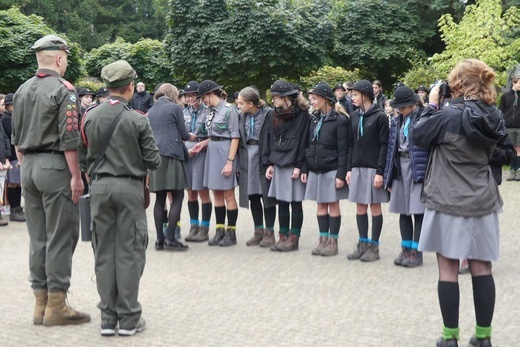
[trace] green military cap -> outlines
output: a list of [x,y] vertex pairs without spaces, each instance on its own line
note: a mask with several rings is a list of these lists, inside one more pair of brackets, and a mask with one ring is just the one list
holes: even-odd
[[137,77],[136,73],[128,62],[123,60],[120,60],[103,67],[101,72],[101,76],[107,88],[112,88],[124,86],[130,84]]
[[56,35],[47,35],[36,41],[30,49],[36,52],[46,50],[62,50],[69,54],[70,52],[67,45],[66,41],[62,38]]

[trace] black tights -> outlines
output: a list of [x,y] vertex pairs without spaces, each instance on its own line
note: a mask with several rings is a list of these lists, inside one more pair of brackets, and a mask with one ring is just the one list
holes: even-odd
[[[157,241],[164,241],[165,237],[169,240],[174,240],[174,232],[180,217],[184,195],[184,190],[175,190],[167,191],[165,190],[163,191],[156,192],[156,199],[154,207],[154,218],[157,236]],[[168,220],[168,226],[167,231],[165,236],[163,233],[163,219],[165,207],[166,200],[168,192],[170,192],[172,196],[172,202],[169,213]]]

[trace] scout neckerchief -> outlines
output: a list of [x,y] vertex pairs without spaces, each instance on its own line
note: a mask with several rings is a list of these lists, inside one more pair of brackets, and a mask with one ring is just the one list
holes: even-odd
[[358,139],[363,136],[363,130],[364,132],[363,126],[364,112],[360,111],[360,117],[358,127]]
[[403,131],[405,137],[408,138],[409,130],[410,120],[410,116],[409,116],[407,117],[406,118],[406,119]]
[[326,117],[323,113],[322,111],[320,114],[320,118],[316,127],[314,130],[314,139],[319,140],[319,133],[321,129],[322,125],[323,122]]
[[254,135],[255,119],[253,115],[251,115],[250,118],[249,130],[250,134],[249,132],[249,136],[251,139]]
[[206,117],[205,127],[206,131],[206,133],[209,133],[209,131],[211,128],[212,119],[214,118],[216,110],[212,107],[211,110],[210,114]]
[[193,133],[195,132],[196,122],[197,114],[197,110],[193,110],[193,112],[191,114],[191,132]]

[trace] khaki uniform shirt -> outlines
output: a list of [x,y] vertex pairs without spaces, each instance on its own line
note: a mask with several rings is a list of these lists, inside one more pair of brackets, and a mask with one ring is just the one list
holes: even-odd
[[45,69],[38,69],[36,75],[21,85],[15,94],[13,102],[14,107],[13,116],[12,144],[17,145],[20,152],[25,153],[33,151],[63,151],[76,150],[79,136],[78,111],[79,107],[78,96],[73,86],[68,82],[60,77],[57,72]]
[[108,100],[102,104],[88,110],[84,117],[81,134],[82,138],[78,146],[78,153],[81,170],[88,173],[95,160],[108,128],[113,120],[119,113],[124,112],[114,132],[105,153],[105,157],[98,166],[94,174],[98,175],[144,177],[148,170],[154,170],[158,168],[161,162],[159,151],[156,145],[150,125],[146,116],[140,112],[132,110],[127,106],[127,102],[122,98],[110,96]]

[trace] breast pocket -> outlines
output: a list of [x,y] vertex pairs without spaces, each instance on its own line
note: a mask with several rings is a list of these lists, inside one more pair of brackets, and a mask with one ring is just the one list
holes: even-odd
[[298,140],[294,135],[290,135],[290,136],[281,137],[278,139],[277,150],[281,152],[288,152],[295,148],[298,144]]

